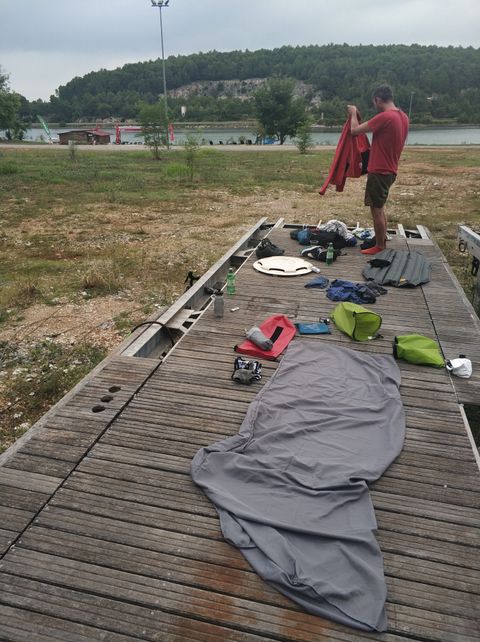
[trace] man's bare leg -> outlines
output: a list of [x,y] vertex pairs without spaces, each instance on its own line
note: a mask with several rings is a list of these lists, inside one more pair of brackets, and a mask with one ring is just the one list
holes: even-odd
[[384,207],[378,208],[371,206],[371,211],[375,233],[376,242],[376,246],[383,250],[386,246],[387,230],[387,220]]
[[374,255],[384,250],[386,246],[387,228],[387,221],[384,207],[378,208],[370,206],[375,234],[376,245],[375,246],[361,251],[362,254],[370,255]]

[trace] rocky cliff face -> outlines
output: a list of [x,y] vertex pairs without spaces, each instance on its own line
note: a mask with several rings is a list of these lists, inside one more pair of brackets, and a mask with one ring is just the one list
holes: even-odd
[[[188,84],[173,90],[168,90],[168,95],[178,98],[181,97],[187,98],[193,96],[209,96],[217,98],[234,98],[242,100],[247,100],[251,99],[253,95],[267,80],[263,78],[252,78],[241,80],[228,80],[200,81]],[[295,94],[302,97],[306,98],[311,104],[316,105],[320,104],[321,98],[320,92],[315,91],[312,85],[309,85],[301,81],[295,81]]]

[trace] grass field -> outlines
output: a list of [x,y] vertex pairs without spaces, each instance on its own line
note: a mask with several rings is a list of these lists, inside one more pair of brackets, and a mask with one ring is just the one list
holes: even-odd
[[[147,151],[132,149],[122,153],[79,148],[72,159],[66,148],[47,149],[33,148],[12,149],[0,147],[0,450],[8,446],[76,382],[136,325],[157,307],[173,302],[183,291],[187,271],[203,274],[256,220],[266,215],[272,222],[283,216],[287,222],[312,224],[336,218],[350,224],[369,224],[368,210],[361,205],[364,179],[349,181],[343,195],[330,190],[323,199],[316,193],[326,174],[334,152],[323,148],[301,156],[296,149],[271,151],[202,149],[196,154],[192,182],[183,151],[173,150],[157,163]],[[455,233],[460,222],[479,228],[480,155],[477,148],[407,148],[388,208],[390,224],[425,225],[431,230],[468,293],[472,290],[469,260],[458,252]]]

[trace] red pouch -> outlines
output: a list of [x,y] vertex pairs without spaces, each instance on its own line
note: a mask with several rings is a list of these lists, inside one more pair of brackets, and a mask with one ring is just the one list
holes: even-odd
[[296,333],[296,329],[293,323],[284,315],[273,315],[265,320],[259,327],[263,334],[273,342],[273,346],[271,350],[263,350],[246,338],[242,343],[236,345],[234,349],[237,352],[248,355],[269,360],[274,360],[283,352],[294,337]]

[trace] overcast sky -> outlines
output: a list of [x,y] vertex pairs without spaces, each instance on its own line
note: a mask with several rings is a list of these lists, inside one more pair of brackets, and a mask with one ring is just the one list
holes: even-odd
[[[170,5],[162,10],[166,56],[215,50],[219,51],[269,49],[285,45],[302,45],[335,43],[360,44],[427,44],[480,47],[480,0],[326,0],[170,0]],[[127,63],[157,59],[161,55],[159,12],[148,0],[0,0],[0,65],[10,78],[10,88],[31,100],[37,98],[48,99],[55,90],[73,78],[102,68],[113,69]]]

